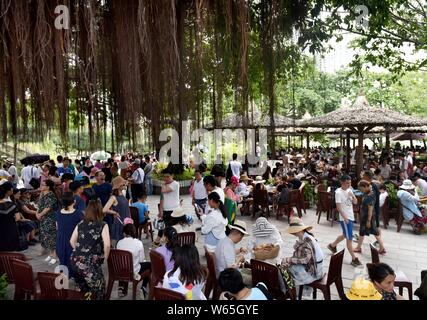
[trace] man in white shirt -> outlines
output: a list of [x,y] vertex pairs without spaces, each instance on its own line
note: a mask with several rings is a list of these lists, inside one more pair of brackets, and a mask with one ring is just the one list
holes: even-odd
[[[217,192],[220,197],[221,202],[224,204],[225,202],[225,196],[224,192],[221,188],[217,187],[217,181],[214,176],[210,176],[212,175],[204,177],[203,181],[207,194],[208,194],[212,192]],[[210,212],[211,208],[207,202],[205,213],[207,214]]]
[[132,202],[134,203],[138,201],[138,198],[142,191],[143,193],[144,191],[144,171],[141,167],[141,161],[140,159],[136,159],[134,163],[135,163],[136,168],[131,177],[129,180],[131,184],[131,194]]
[[33,190],[33,187],[29,184],[31,180],[31,179],[35,178],[37,179],[40,177],[39,172],[39,170],[35,167],[34,167],[32,162],[28,162],[26,167],[23,168],[21,172],[21,177],[23,181],[24,185],[24,188]]
[[387,159],[383,159],[382,162],[382,163],[379,167],[380,171],[380,175],[385,179],[383,180],[389,180],[392,170],[389,164],[387,163]]
[[423,179],[421,177],[419,173],[415,173],[413,176],[412,181],[415,186],[420,190],[420,197],[427,197],[427,182]]
[[355,267],[360,266],[361,263],[355,255],[352,242],[353,236],[353,230],[354,216],[353,205],[357,205],[357,199],[351,189],[351,179],[348,175],[343,175],[340,179],[341,184],[341,188],[338,188],[335,192],[335,200],[338,213],[339,211],[339,216],[340,224],[342,228],[343,234],[337,237],[336,240],[328,245],[328,249],[334,253],[336,253],[338,244],[345,239],[346,241],[347,248],[352,258],[351,265]]
[[15,165],[14,164],[12,159],[8,159],[7,158],[6,163],[8,167],[8,172],[12,178],[12,184],[15,186],[13,187],[17,187],[17,186],[19,182],[19,178],[18,171]]
[[[159,213],[159,217],[163,219],[166,227],[171,226],[172,221],[171,216],[174,210],[180,207],[180,201],[179,197],[180,197],[179,189],[180,187],[178,182],[174,180],[172,172],[167,169],[162,171],[164,181],[162,185],[161,191],[163,196],[161,203],[163,210]],[[163,236],[163,232],[159,232],[159,237]]]
[[232,156],[233,161],[232,159],[229,164],[232,172],[232,175],[238,177],[236,178],[240,178],[240,173],[242,169],[242,165],[240,161],[237,160],[237,155],[235,152]]
[[[229,235],[219,241],[217,245],[215,250],[216,268],[216,276],[218,277],[221,272],[225,269],[230,268],[238,268],[240,263],[244,262],[245,258],[244,254],[246,254],[247,250],[243,248],[236,249],[235,245],[241,241],[245,235],[248,235],[245,222],[241,221],[235,221],[233,225],[229,225],[230,231]],[[236,256],[241,253],[240,257]]]
[[201,212],[196,211],[197,216],[200,218],[199,215],[205,212],[206,208],[207,200],[207,194],[206,189],[203,182],[203,178],[201,173],[200,170],[196,170],[195,173],[195,179],[193,183],[192,202],[193,205],[197,205],[201,210]]

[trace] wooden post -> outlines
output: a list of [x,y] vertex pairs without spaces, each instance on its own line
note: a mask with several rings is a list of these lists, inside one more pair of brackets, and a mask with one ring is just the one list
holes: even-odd
[[306,139],[306,148],[307,146],[306,155],[308,158],[309,154],[310,150],[309,152],[310,146],[309,135],[307,132]]
[[386,127],[386,133],[385,131],[386,137],[386,142],[385,149],[386,147],[386,152],[389,153],[390,149],[390,131],[388,127]]
[[358,130],[358,142],[357,151],[356,170],[356,176],[358,180],[359,178],[359,176],[363,168],[363,145],[364,131],[363,127],[359,127]]
[[350,133],[351,132],[347,131],[346,136],[346,165],[348,172],[350,172],[351,160],[350,143]]

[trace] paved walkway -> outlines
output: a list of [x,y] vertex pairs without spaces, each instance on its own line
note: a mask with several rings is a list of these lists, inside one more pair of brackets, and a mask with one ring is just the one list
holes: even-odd
[[[423,235],[417,236],[413,234],[409,225],[404,224],[400,233],[396,233],[396,224],[392,221],[388,230],[382,230],[383,237],[387,251],[386,256],[380,256],[381,261],[390,265],[396,271],[403,271],[412,282],[414,291],[420,284],[421,280],[420,276],[421,270],[427,269],[427,235]],[[314,226],[314,233],[326,255],[324,266],[325,273],[328,267],[331,254],[327,248],[328,243],[332,242],[341,233],[341,229],[338,223],[334,223],[332,228],[323,215],[319,225],[317,222],[317,217],[314,209],[309,209],[303,219],[305,224]],[[362,267],[356,269],[350,265],[351,259],[347,251],[344,257],[344,262],[342,272],[345,290],[348,290],[354,278],[358,275],[366,273],[366,268]],[[40,251],[40,245],[28,248],[24,253],[30,258],[29,262],[33,267],[34,272],[45,271],[53,271],[54,267],[49,266],[43,261],[44,257],[36,256]],[[295,242],[295,237],[290,235],[285,232],[288,226],[287,219],[276,220],[273,216],[270,221],[276,225],[281,232],[284,240],[284,247],[283,251],[285,256],[291,256],[293,251],[293,246]],[[371,260],[369,243],[375,241],[375,237],[366,237],[362,250],[362,254],[358,254],[359,258],[364,265]],[[159,201],[159,196],[150,196],[148,200],[149,207],[152,209],[151,216],[153,221],[157,213],[157,204]],[[184,200],[184,209],[189,213],[195,213],[189,196],[181,196]],[[203,236],[199,235],[197,246],[201,255],[201,260],[204,265],[205,263],[203,244],[204,241]],[[238,216],[238,218],[245,221],[250,232],[250,227],[254,221],[249,217],[244,217]],[[129,295],[124,298],[118,298],[115,284],[112,295],[112,299],[130,299],[131,290],[129,290]],[[144,246],[147,253],[151,245],[151,240],[143,239]],[[332,286],[332,299],[339,299],[335,286]],[[106,279],[108,274],[106,264],[104,266]],[[344,241],[337,247],[340,249],[344,247]],[[318,299],[323,299],[322,294],[318,293]],[[242,242],[243,245],[247,242],[247,237]],[[195,217],[196,225],[200,225]],[[407,297],[406,290],[403,296]]]

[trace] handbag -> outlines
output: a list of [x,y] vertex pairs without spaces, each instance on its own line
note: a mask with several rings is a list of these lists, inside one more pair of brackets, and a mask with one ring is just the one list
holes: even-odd
[[285,286],[287,290],[291,290],[295,288],[295,285],[294,280],[288,268],[288,267],[281,265],[277,265],[277,267],[283,279]]
[[254,247],[254,255],[256,260],[260,260],[262,261],[271,259],[275,259],[279,255],[280,247],[281,246],[277,245],[270,244],[268,245]]
[[163,219],[156,218],[153,223],[155,229],[161,231],[159,230],[164,230],[165,228],[165,224]]

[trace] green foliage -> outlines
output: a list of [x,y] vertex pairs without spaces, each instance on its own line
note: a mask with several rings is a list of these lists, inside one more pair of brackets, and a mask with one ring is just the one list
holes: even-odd
[[396,186],[392,183],[385,183],[385,186],[389,196],[390,206],[392,208],[397,208],[398,206],[397,190]]
[[315,200],[315,194],[314,190],[315,190],[314,186],[307,181],[303,181],[305,182],[304,191],[304,197],[305,201],[307,201],[311,204],[313,204]]
[[7,276],[8,275],[4,274],[0,277],[0,300],[7,300],[8,296],[7,295],[8,282],[7,281]]
[[[174,174],[174,180],[179,181],[192,180],[194,177],[194,172],[195,170],[191,168],[185,168],[183,172],[183,173]],[[161,175],[162,170],[166,168],[168,166],[164,163],[160,163],[156,165],[156,169],[153,173],[153,179],[160,180],[162,180],[162,173]]]

